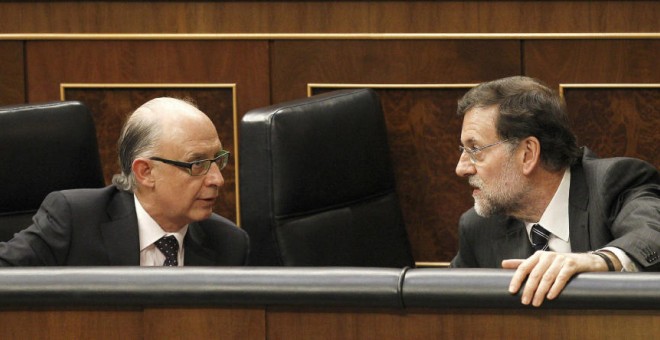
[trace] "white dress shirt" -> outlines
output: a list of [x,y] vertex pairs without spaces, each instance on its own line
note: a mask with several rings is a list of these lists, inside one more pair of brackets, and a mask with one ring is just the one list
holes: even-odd
[[162,266],[165,260],[165,255],[160,252],[154,243],[162,237],[168,235],[174,235],[179,244],[178,259],[178,266],[183,266],[184,260],[184,255],[183,240],[188,228],[188,224],[175,233],[165,232],[158,224],[144,209],[135,195],[134,196],[135,206],[136,210],[139,234],[140,254],[140,266]]
[[[569,232],[569,204],[570,182],[571,176],[570,169],[567,169],[558,188],[549,204],[538,222],[525,223],[528,236],[531,243],[531,238],[530,234],[532,226],[537,223],[550,232],[551,234],[548,240],[548,248],[554,252],[570,253],[571,251]],[[606,247],[598,250],[604,250],[612,252],[619,260],[623,266],[622,271],[639,271],[635,264],[624,251],[615,247]]]

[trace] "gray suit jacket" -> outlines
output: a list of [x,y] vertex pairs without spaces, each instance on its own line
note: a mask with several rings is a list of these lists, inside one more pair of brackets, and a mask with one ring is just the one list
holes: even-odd
[[[48,195],[35,215],[31,226],[17,234],[10,241],[0,244],[0,266],[139,266],[139,236],[133,194],[121,191],[112,186],[99,189],[79,189],[54,192]],[[248,257],[249,241],[247,234],[230,221],[214,213],[209,219],[190,224],[184,240],[185,255],[184,266],[230,266],[245,265]]]
[[[599,159],[585,147],[581,161],[571,167],[571,180],[569,198],[569,233],[572,252],[585,252],[609,246],[617,247],[625,251],[638,265],[641,270],[660,271],[660,175],[655,167],[640,160],[629,158],[619,158]],[[451,267],[501,268],[501,261],[505,259],[525,259],[533,253],[523,222],[507,216],[494,216],[490,218],[481,218],[472,208],[462,215],[459,224],[459,251],[451,263]]]

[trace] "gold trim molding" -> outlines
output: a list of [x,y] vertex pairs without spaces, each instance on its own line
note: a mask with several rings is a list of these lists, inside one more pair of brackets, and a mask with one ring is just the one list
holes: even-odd
[[388,89],[450,89],[471,88],[477,86],[477,83],[468,83],[446,84],[373,84],[375,83],[367,84],[343,83],[307,83],[307,97],[313,96],[312,91],[316,88],[333,89],[356,88]]
[[459,40],[483,39],[506,40],[538,40],[569,39],[660,39],[660,33],[651,33],[639,32],[637,33],[198,33],[192,34],[170,33],[36,33],[24,33],[0,34],[0,40],[328,40],[332,39],[337,40]]
[[564,95],[564,91],[568,89],[623,89],[660,88],[660,83],[567,83],[561,84],[560,82],[559,87],[559,94],[563,99]]
[[240,227],[240,186],[239,169],[238,134],[237,95],[236,83],[60,83],[60,100],[66,101],[65,93],[66,89],[107,89],[111,88],[120,89],[141,89],[156,88],[160,89],[165,88],[196,88],[203,89],[216,88],[231,89],[232,93],[232,106],[233,134],[235,167],[234,171],[236,186],[235,192],[236,206],[236,224]]

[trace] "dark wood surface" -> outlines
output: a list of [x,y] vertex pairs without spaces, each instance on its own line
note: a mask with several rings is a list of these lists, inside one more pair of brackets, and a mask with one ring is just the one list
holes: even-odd
[[66,339],[79,338],[112,339],[347,339],[532,339],[653,339],[660,331],[660,317],[656,311],[582,310],[535,310],[531,309],[507,310],[473,309],[445,310],[426,310],[354,309],[284,308],[197,308],[165,307],[133,310],[85,309],[60,309],[6,310],[0,311],[0,324],[3,328],[3,339]]
[[483,1],[177,1],[53,1],[0,2],[0,32],[9,33],[260,33],[489,33],[626,32],[658,32],[660,4],[654,1]]
[[24,79],[25,75],[24,60],[24,41],[2,41],[0,38],[0,106],[7,105],[16,104],[25,102],[25,83]]

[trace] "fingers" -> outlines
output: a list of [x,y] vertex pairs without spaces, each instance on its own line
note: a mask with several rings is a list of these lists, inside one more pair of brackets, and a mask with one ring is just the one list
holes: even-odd
[[525,260],[519,259],[508,259],[510,260],[506,260],[502,261],[502,268],[505,269],[515,269]]
[[517,264],[517,268],[510,282],[509,287],[509,292],[512,294],[516,294],[519,290],[525,280],[530,273],[530,271],[536,266],[539,256],[538,252],[525,260],[506,260],[502,262],[503,267],[507,261],[507,265],[512,264],[516,262],[510,263],[508,261],[521,261]]
[[551,300],[556,298],[561,292],[572,277],[579,272],[588,271],[589,267],[585,262],[584,254],[566,254],[551,252],[539,251],[526,260],[506,260],[502,262],[503,268],[516,269],[509,286],[509,293],[514,294],[520,290],[523,282],[525,282],[521,298],[521,302],[526,305],[531,304],[536,307],[540,306],[546,299]]
[[542,302],[548,289],[550,288],[548,284],[552,284],[554,281],[554,277],[551,270],[557,270],[553,266],[556,253],[548,254],[545,252],[537,252],[535,255],[538,259],[535,265],[528,268],[529,273],[522,293],[521,302],[526,305],[530,304],[532,301],[534,306],[539,306]]

